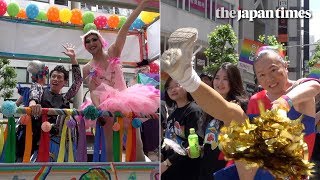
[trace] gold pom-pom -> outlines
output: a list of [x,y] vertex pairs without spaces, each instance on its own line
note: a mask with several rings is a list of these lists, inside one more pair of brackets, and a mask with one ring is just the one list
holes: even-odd
[[222,127],[219,137],[219,148],[224,153],[227,160],[241,160],[246,162],[250,167],[255,166],[261,167],[268,170],[277,178],[298,177],[311,175],[313,164],[307,161],[308,153],[307,146],[303,139],[304,135],[302,132],[304,130],[304,126],[301,122],[300,118],[296,120],[290,120],[284,110],[281,109],[262,111],[260,116],[253,119],[251,123],[248,118],[244,123],[240,124],[233,121],[229,127]]

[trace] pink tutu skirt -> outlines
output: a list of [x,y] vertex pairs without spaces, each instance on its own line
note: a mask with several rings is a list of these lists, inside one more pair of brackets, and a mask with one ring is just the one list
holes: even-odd
[[[160,99],[160,91],[153,86],[138,84],[132,86],[121,91],[111,87],[103,83],[94,90],[94,95],[99,96],[100,102],[99,109],[108,111],[113,112],[119,111],[123,113],[127,113],[132,112],[136,113],[151,114],[155,113],[159,107]],[[81,109],[83,109],[90,104],[91,104],[90,100],[86,100],[88,101],[81,105]]]

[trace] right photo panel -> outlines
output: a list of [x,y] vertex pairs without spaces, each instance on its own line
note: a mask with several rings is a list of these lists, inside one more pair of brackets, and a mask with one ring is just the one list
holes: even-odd
[[308,0],[276,0],[272,1],[252,0],[161,0],[160,6],[161,22],[161,54],[160,58],[161,70],[161,135],[161,153],[160,176],[162,180],[186,179],[195,180],[248,180],[261,179],[265,180],[282,179],[320,179],[320,137],[318,124],[320,117],[320,40],[319,23],[315,20],[320,18],[320,2]]

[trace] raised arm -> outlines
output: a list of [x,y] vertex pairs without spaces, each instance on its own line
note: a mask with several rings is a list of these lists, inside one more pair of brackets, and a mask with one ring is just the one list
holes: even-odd
[[115,42],[112,44],[108,50],[108,53],[110,57],[120,57],[121,53],[125,43],[128,31],[131,25],[134,21],[139,15],[142,10],[144,9],[148,2],[150,2],[153,0],[142,0],[137,7],[130,15],[122,27],[119,31]]
[[247,116],[240,106],[237,104],[226,101],[219,93],[209,86],[203,82],[200,82],[200,84],[198,88],[193,92],[191,94],[194,99],[197,103],[203,110],[204,111],[210,115],[220,120],[224,121],[224,124],[227,125],[233,120],[235,121],[242,122],[247,118]]
[[197,39],[197,30],[193,28],[182,28],[172,33],[169,39],[169,49],[165,51],[161,57],[161,66],[162,70],[166,71],[172,78],[178,81],[180,85],[190,92],[193,97],[199,106],[206,112],[212,116],[218,119],[223,121],[227,124],[234,120],[238,121],[243,122],[247,117],[245,113],[239,105],[226,101],[219,93],[202,82],[200,78],[192,67],[191,63],[193,55],[193,50],[195,43]]
[[65,96],[66,99],[69,100],[74,97],[77,93],[82,83],[82,79],[81,72],[80,68],[78,64],[76,65],[73,64],[72,67],[72,73],[74,81],[73,81],[72,85],[67,92]]
[[[161,61],[161,69],[168,73],[173,79],[177,80],[180,85],[190,92],[193,97],[196,101],[199,106],[206,112],[212,116],[220,120],[224,121],[226,125],[233,120],[243,122],[247,117],[245,113],[239,105],[235,104],[227,101],[217,92],[204,83],[202,82],[200,78],[192,67],[193,50],[195,43],[197,39],[197,29],[191,28],[182,28],[177,30],[170,35],[169,42],[169,49],[164,52],[160,59]],[[237,168],[240,180],[244,179],[249,180],[254,179],[257,169],[258,168],[246,169],[245,164],[241,163],[237,163]]]
[[311,80],[300,84],[294,88],[289,92],[286,94],[292,101],[293,105],[297,105],[303,102],[310,101],[310,99],[315,98],[320,92],[320,81],[315,80]]
[[282,96],[273,102],[272,108],[276,108],[281,107],[285,108],[286,110],[290,110],[291,106],[292,106],[298,111],[301,113],[314,117],[315,115],[315,105],[314,100],[317,95],[319,95],[320,91],[320,84],[319,80],[313,79],[315,80],[309,80],[302,83],[298,85],[288,92],[286,95]]

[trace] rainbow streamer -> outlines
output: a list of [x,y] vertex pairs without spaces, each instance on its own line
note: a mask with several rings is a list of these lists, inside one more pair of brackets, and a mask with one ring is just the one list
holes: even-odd
[[71,133],[71,128],[68,128],[69,143],[68,156],[68,162],[74,162],[73,147],[73,145]]
[[0,124],[0,157],[2,154],[3,149],[4,145],[4,141],[5,143],[4,138],[4,131],[5,131],[3,126],[4,125]]
[[34,178],[34,180],[42,180],[46,179],[46,178],[50,172],[52,167],[50,166],[42,166],[38,173]]
[[[120,162],[120,132],[118,131],[113,131],[113,150],[114,162]],[[115,116],[114,118],[114,122],[117,123],[119,123],[118,120],[119,117]]]
[[120,149],[120,159],[122,162],[122,151],[123,137],[124,128],[123,123],[123,118],[121,117],[119,118],[120,130],[120,145],[119,143]]
[[68,115],[65,119],[63,126],[62,132],[61,135],[60,145],[59,152],[57,160],[57,162],[64,162],[65,154],[65,149],[66,135],[67,129],[66,122],[70,119],[70,115]]
[[132,145],[132,129],[133,129],[132,125],[129,125],[127,133],[126,146],[126,162],[130,162],[131,157]]
[[23,159],[23,162],[26,163],[30,162],[31,153],[32,149],[32,121],[30,115],[26,115],[26,119],[27,117],[28,119],[26,126],[26,130],[25,143],[25,147]]
[[8,120],[8,125],[7,123],[8,129],[8,134],[6,146],[5,151],[5,162],[8,163],[13,163],[15,162],[16,152],[16,136],[15,125],[16,125],[14,117],[9,117]]

